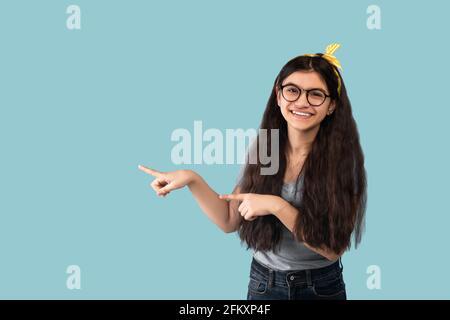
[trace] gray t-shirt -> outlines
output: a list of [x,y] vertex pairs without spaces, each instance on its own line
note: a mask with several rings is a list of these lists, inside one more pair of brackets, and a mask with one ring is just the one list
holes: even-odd
[[[320,268],[330,265],[334,262],[313,251],[308,248],[301,242],[295,240],[293,234],[282,223],[282,233],[280,246],[275,249],[279,250],[261,251],[253,251],[253,257],[260,263],[274,270],[299,270]],[[284,184],[282,188],[281,197],[287,201],[296,205],[299,205],[302,196],[303,174],[300,177],[297,189],[297,194],[295,194],[295,182]]]

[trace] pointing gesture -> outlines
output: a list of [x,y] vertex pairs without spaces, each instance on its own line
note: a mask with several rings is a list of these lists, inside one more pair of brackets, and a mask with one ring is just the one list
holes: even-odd
[[228,194],[219,196],[220,199],[229,200],[235,200],[242,201],[238,209],[242,217],[246,220],[250,221],[254,220],[260,216],[268,215],[273,213],[277,208],[280,204],[281,198],[276,196],[270,195],[264,195],[252,193],[240,193],[236,194]]
[[243,201],[245,198],[250,196],[252,194],[250,193],[239,193],[237,194],[230,194],[220,195],[220,198],[226,200],[236,200]]
[[189,170],[180,170],[169,172],[161,172],[141,165],[137,167],[142,171],[154,177],[155,178],[151,184],[151,186],[157,194],[159,196],[165,196],[173,190],[179,189],[189,184],[192,180],[193,172]]
[[161,177],[164,174],[160,172],[144,166],[143,165],[139,165],[138,168],[142,171],[157,178]]
[[[239,188],[236,189],[236,193],[231,194],[219,195],[213,190],[208,185],[198,174],[191,170],[179,170],[168,172],[162,172],[139,164],[138,169],[154,178],[151,186],[158,196],[164,197],[174,190],[188,186],[200,206],[207,216],[224,231],[235,230],[230,225],[229,216],[230,204],[224,203],[227,201],[237,201],[239,204],[237,210],[244,219],[250,221],[254,220],[260,216],[275,214],[286,205],[290,204],[278,196],[272,195],[265,195],[253,193],[239,193]],[[237,203],[233,203],[233,212],[236,212]]]

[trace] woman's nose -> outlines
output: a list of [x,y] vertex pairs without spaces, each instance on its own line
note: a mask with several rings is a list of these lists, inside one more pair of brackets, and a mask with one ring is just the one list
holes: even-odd
[[294,103],[295,106],[300,106],[298,107],[305,106],[309,106],[309,102],[307,100],[307,96],[306,92],[302,92],[300,95],[300,96]]

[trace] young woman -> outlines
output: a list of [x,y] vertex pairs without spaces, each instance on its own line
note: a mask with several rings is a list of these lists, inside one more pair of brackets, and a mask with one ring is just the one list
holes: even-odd
[[[351,105],[339,69],[340,65],[333,53],[340,45],[332,43],[324,53],[302,55],[292,59],[283,67],[276,78],[259,129],[279,129],[279,171],[272,175],[261,175],[262,163],[258,160],[256,164],[247,163],[236,186],[231,195],[217,195],[197,173],[190,170],[180,170],[162,173],[140,165],[141,170],[155,177],[151,185],[159,196],[165,196],[173,190],[187,186],[206,215],[226,233],[237,231],[241,240],[254,250],[248,286],[247,299],[346,299],[346,289],[342,273],[343,269],[340,257],[351,245],[352,234],[355,246],[360,242],[363,230],[367,195],[367,188],[364,158],[355,121],[352,115]],[[269,155],[272,142],[269,138],[266,146]]]

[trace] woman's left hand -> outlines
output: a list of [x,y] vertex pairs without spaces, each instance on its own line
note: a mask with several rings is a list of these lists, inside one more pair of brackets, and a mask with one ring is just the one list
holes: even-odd
[[226,200],[237,200],[242,201],[238,209],[242,217],[246,220],[251,221],[256,219],[257,217],[267,215],[273,214],[282,204],[283,199],[277,196],[271,195],[264,195],[252,193],[242,193],[240,194],[234,194],[220,195],[219,198]]

